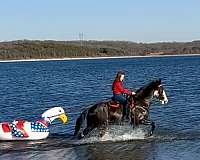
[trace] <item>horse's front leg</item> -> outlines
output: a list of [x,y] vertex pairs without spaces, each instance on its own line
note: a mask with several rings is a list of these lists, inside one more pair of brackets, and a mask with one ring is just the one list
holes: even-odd
[[152,135],[154,131],[156,126],[155,127],[155,122],[151,121],[151,125],[152,127],[151,131],[150,136]]
[[107,129],[108,123],[108,121],[107,121],[103,123],[99,126],[99,136],[102,137],[105,135]]
[[152,135],[154,131],[156,126],[155,127],[155,122],[154,122],[151,120],[146,119],[148,120],[144,120],[143,119],[142,124],[147,125],[151,125],[151,130],[149,136],[151,136]]

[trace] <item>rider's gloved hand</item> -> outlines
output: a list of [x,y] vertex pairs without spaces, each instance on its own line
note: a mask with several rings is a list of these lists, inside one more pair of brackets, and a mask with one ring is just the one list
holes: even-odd
[[133,91],[130,93],[133,95],[137,94]]

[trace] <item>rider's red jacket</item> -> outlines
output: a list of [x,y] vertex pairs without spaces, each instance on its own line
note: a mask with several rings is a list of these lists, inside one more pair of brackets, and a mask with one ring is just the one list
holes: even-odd
[[117,94],[115,95],[122,94],[126,94],[130,95],[132,93],[128,91],[128,89],[123,88],[123,85],[121,81],[114,81],[112,87],[113,94]]

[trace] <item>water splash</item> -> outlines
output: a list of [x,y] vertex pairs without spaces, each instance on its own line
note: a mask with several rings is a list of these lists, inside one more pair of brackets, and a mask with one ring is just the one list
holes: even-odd
[[107,130],[104,136],[102,137],[101,137],[98,135],[99,131],[100,130],[96,129],[85,138],[79,141],[80,144],[94,143],[99,142],[111,141],[114,142],[120,141],[137,140],[142,140],[146,138],[147,138],[148,133],[149,133],[147,129],[143,127],[139,127],[134,129],[129,125],[110,125]]

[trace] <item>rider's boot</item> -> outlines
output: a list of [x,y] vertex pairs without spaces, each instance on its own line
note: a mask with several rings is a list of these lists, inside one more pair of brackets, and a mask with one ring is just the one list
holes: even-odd
[[128,106],[123,106],[123,112],[122,121],[128,122],[129,120],[129,113],[127,107]]

